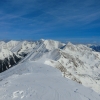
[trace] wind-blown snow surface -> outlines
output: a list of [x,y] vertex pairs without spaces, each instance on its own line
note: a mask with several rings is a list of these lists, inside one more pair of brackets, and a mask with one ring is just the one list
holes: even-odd
[[[17,57],[21,57],[22,60],[20,61],[18,65],[13,67],[2,73],[0,73],[0,95],[1,99],[0,100],[6,100],[4,99],[11,100],[16,99],[18,100],[22,98],[22,99],[27,100],[32,100],[31,97],[35,98],[35,100],[39,100],[40,98],[44,100],[50,99],[51,100],[66,100],[65,97],[69,100],[95,100],[95,97],[99,99],[96,100],[100,100],[100,98],[98,94],[89,89],[90,88],[100,94],[100,53],[98,52],[93,51],[92,49],[85,45],[79,44],[80,45],[75,45],[71,43],[65,44],[57,41],[51,40],[40,40],[35,42],[21,41],[11,41],[8,43],[0,42],[0,46],[2,47],[0,54],[1,53],[0,59],[2,59],[9,58],[14,55],[13,54]],[[59,69],[64,77],[62,77],[60,72],[56,69]],[[86,87],[81,86],[81,84],[85,86],[87,86]],[[78,83],[76,83],[72,81],[76,81]]]
[[92,90],[88,88],[84,87],[81,85],[73,81],[67,79],[61,76],[61,72],[58,70],[42,63],[29,61],[27,62],[26,62],[19,64],[16,66],[0,74],[0,79],[4,79],[0,82],[0,100],[100,100],[100,95],[96,93]]

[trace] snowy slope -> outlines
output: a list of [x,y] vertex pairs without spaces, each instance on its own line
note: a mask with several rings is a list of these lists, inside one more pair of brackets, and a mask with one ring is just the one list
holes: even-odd
[[51,54],[49,51],[49,57],[47,54],[48,59],[45,60],[45,64],[50,65],[54,67],[56,67],[61,70],[64,76],[65,77],[66,77],[75,81],[84,85],[88,87],[90,87],[97,92],[100,93],[100,89],[99,91],[100,85],[100,53],[95,52],[91,49],[84,45],[74,45],[70,43],[69,43],[61,50],[57,49],[56,51],[52,51]]
[[[27,72],[28,70],[30,74],[31,69],[33,72],[30,62],[30,60],[33,64],[33,66],[36,62],[36,67],[38,62],[41,65],[46,66],[48,65],[56,68],[60,70],[61,71],[63,76],[67,78],[77,82],[83,85],[92,89],[98,93],[100,93],[100,57],[100,53],[98,52],[93,51],[92,49],[85,45],[79,44],[80,45],[75,45],[69,42],[70,43],[66,44],[56,41],[52,40],[42,40],[44,39],[35,42],[21,41],[19,41],[15,42],[11,41],[11,46],[8,47],[4,45],[8,43],[1,42],[1,46],[6,48],[9,51],[3,50],[1,48],[1,53],[0,51],[1,56],[0,57],[4,59],[2,59],[4,62],[5,58],[10,59],[10,58],[12,54],[12,58],[18,57],[18,58],[22,59],[19,63],[20,68],[23,68],[21,69],[20,70],[18,66],[18,72],[17,71],[16,72],[17,68],[10,73],[8,73],[11,69],[15,69],[16,68],[12,68],[2,73],[2,75],[2,77],[6,77],[3,73],[7,73],[7,76],[12,76],[12,74],[13,73],[20,74],[22,74],[24,70],[26,74]],[[24,66],[30,67],[28,69],[26,67],[22,67],[20,66],[21,64]],[[8,66],[11,65],[11,63],[10,65],[7,59],[6,61],[8,64]],[[28,62],[29,64],[28,66],[25,62]],[[4,65],[6,68],[5,64]],[[27,69],[27,71],[25,70]],[[4,52],[5,51],[7,52]],[[14,55],[16,56],[13,56]],[[17,65],[17,62],[16,63]],[[1,64],[2,66],[2,63]],[[24,68],[26,69],[23,69]]]
[[11,50],[21,41],[16,41],[12,40],[6,43],[8,49]]
[[22,60],[22,62],[25,61],[30,60],[44,63],[45,64],[58,68],[62,73],[64,77],[68,78],[86,86],[91,88],[97,92],[100,93],[100,89],[99,91],[100,85],[100,53],[94,51],[90,48],[85,45],[80,44],[78,45],[74,45],[71,43],[66,44],[68,45],[63,45],[59,47],[60,46],[56,46],[52,45],[52,43],[49,44],[46,39],[46,45],[43,39],[42,41],[44,42],[36,46],[34,50],[33,48],[33,51]]
[[10,68],[14,65],[16,64],[30,52],[32,51],[36,44],[34,42],[22,41],[16,41],[12,40],[6,43],[2,41],[0,43],[0,72],[2,72]]
[[12,52],[8,49],[7,49],[6,45],[5,47],[4,45],[0,51],[0,72],[2,72],[8,69],[14,65],[18,63],[17,62],[21,59],[19,58]]
[[12,68],[2,73],[0,73],[0,100],[100,100],[100,95],[96,93],[92,90],[81,85],[73,81],[67,79],[61,76],[61,72],[58,70],[49,66],[39,62],[29,61],[27,62],[26,62],[19,64]]

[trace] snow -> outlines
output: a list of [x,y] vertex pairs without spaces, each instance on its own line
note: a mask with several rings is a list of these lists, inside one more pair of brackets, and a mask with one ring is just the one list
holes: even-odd
[[7,42],[6,44],[8,49],[11,50],[21,41],[10,40],[12,41]]
[[61,70],[61,69],[65,69],[62,72],[62,74],[65,73],[65,77],[73,80],[84,85],[84,86],[89,87],[96,91],[96,92],[100,93],[100,89],[99,91],[100,85],[100,53],[98,52],[92,51],[92,49],[87,47],[87,46],[81,44],[79,45],[74,45],[70,43],[68,43],[64,48],[59,50],[60,49],[57,49],[53,50],[48,53],[45,54],[45,59],[44,63],[51,66],[55,67]]
[[13,53],[9,50],[6,48],[2,48],[0,51],[0,59],[2,60],[11,56],[13,56]]
[[[58,70],[42,63],[30,61],[28,61],[20,64],[8,70],[3,73],[1,73],[0,78],[4,78],[3,79],[0,83],[0,100],[36,100],[100,100],[100,96],[92,90],[81,85],[73,81],[67,79],[61,76],[61,72]],[[10,76],[8,75],[10,72]],[[19,69],[20,71],[20,72],[18,71]],[[4,75],[5,77],[5,78],[3,77]]]
[[[69,43],[65,45],[65,44],[58,41],[50,40],[46,40],[42,39],[42,40],[34,42],[22,41],[11,41],[7,43],[6,43],[2,41],[0,43],[1,50],[0,48],[0,60],[2,60],[8,57],[13,56],[13,52],[16,56],[20,56],[20,54],[24,53],[28,55],[22,59],[17,65],[2,73],[0,73],[0,100],[21,100],[19,99],[28,100],[32,100],[33,98],[36,100],[100,100],[100,95],[99,97],[100,91],[100,53],[98,52],[93,51],[92,49],[85,45],[80,44],[76,45],[73,44],[69,42]],[[97,93],[93,92],[96,91]]]

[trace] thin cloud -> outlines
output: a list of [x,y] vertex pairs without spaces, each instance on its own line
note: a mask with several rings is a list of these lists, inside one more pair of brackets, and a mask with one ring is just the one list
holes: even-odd
[[[5,29],[9,34],[14,32],[15,31],[19,34],[20,32],[20,36],[23,33],[27,34],[27,36],[33,34],[34,37],[36,33],[37,34],[41,34],[39,35],[41,36],[47,33],[51,35],[55,33],[56,35],[54,36],[57,36],[57,32],[59,33],[61,32],[60,36],[61,35],[62,37],[66,36],[73,36],[73,33],[77,34],[77,32],[81,32],[80,34],[84,34],[80,31],[83,30],[94,30],[91,28],[97,28],[100,24],[100,1],[98,0],[82,0],[84,1],[76,0],[46,0],[8,0],[10,1],[5,1],[1,2],[0,0],[0,23],[1,29],[0,27],[1,32],[5,32]],[[62,32],[65,35],[63,36],[62,36]],[[99,33],[99,30],[98,31]]]

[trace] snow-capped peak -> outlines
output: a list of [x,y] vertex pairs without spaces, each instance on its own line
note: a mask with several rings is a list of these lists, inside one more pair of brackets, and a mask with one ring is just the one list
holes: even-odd
[[50,40],[44,40],[43,43],[45,45],[46,49],[50,50],[58,48],[62,48],[60,47],[64,46],[64,44],[58,41]]
[[4,45],[0,51],[0,59],[2,60],[9,57],[13,55],[13,54],[9,49],[8,51],[6,44],[5,47]]

